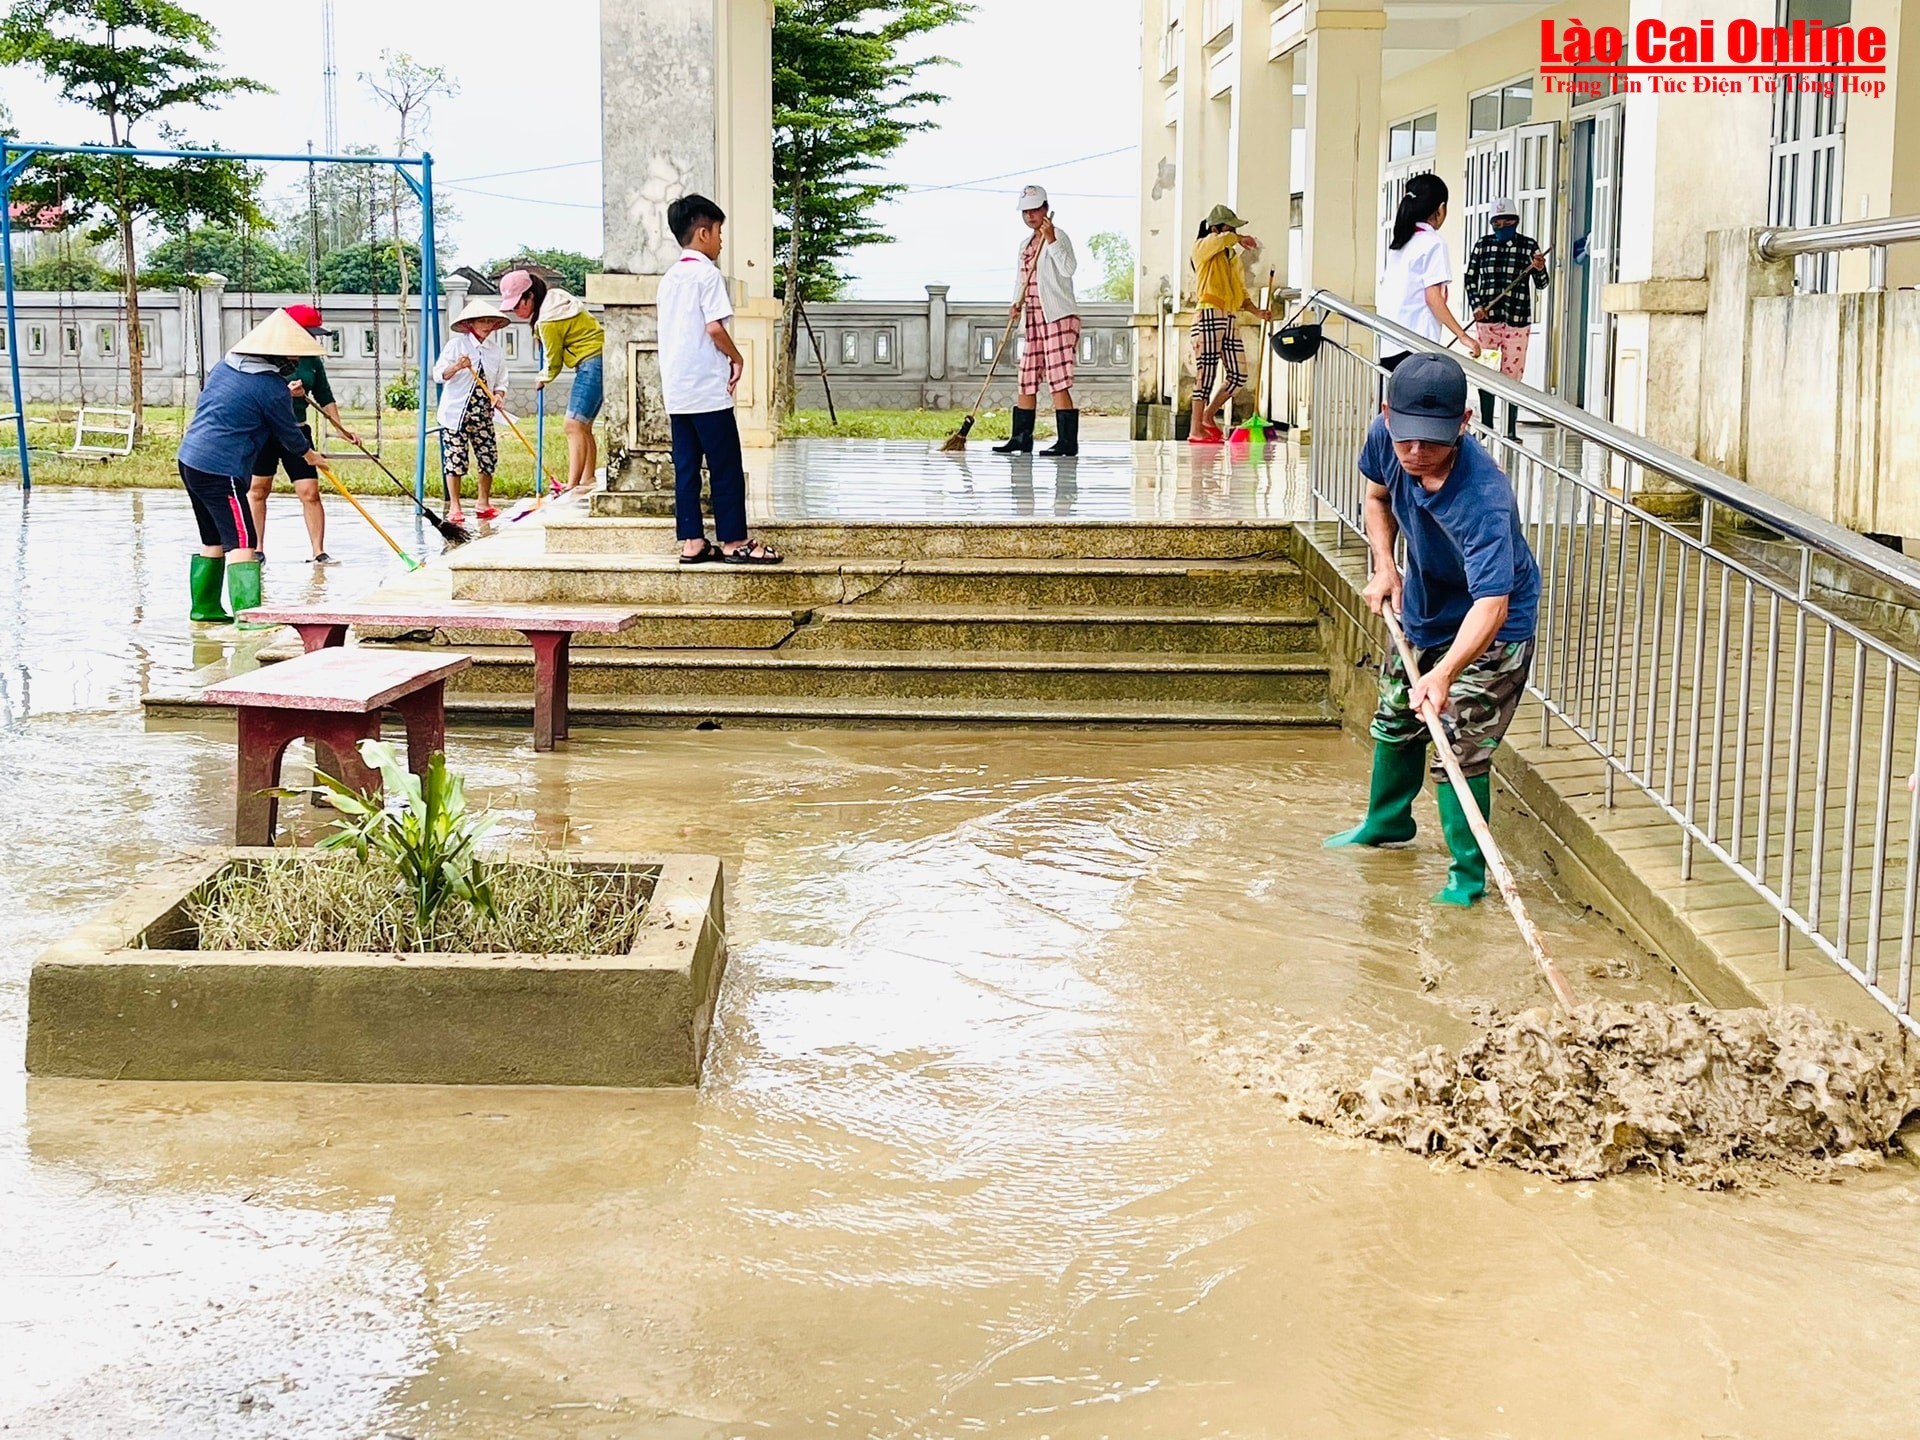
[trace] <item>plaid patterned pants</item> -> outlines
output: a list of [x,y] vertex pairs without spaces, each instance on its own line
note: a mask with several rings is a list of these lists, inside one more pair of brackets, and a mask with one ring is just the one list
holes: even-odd
[[1247,357],[1233,317],[1219,310],[1201,309],[1191,330],[1196,372],[1195,395],[1209,400],[1214,394],[1220,368],[1224,362],[1226,374],[1226,393],[1231,394],[1244,386],[1248,380]]
[[1078,316],[1050,322],[1043,320],[1038,305],[1030,299],[1026,312],[1025,342],[1019,366],[1019,394],[1038,394],[1044,379],[1055,393],[1072,389],[1083,322]]

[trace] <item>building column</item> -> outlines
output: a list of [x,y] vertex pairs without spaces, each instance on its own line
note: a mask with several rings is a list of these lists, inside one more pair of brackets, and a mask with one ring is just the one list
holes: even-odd
[[224,329],[227,277],[214,271],[200,275],[194,325],[196,350],[191,368],[196,381],[193,397],[197,403],[199,387],[214,365],[218,364],[226,352]]
[[729,281],[736,313],[731,328],[747,366],[735,396],[742,437],[748,445],[772,444],[772,379],[779,306],[772,289],[771,0],[601,0],[604,273],[588,277],[588,298],[601,306],[606,333],[606,385],[610,488],[640,493],[630,508],[670,514],[672,490],[669,429],[659,384],[656,296],[659,279],[681,253],[665,222],[670,201],[696,191],[714,199],[728,216],[721,269]]
[[[1262,300],[1270,273],[1276,288],[1288,285],[1288,243],[1291,207],[1291,138],[1293,107],[1293,63],[1290,55],[1269,61],[1270,8],[1266,0],[1242,0],[1235,41],[1235,73],[1229,143],[1227,203],[1248,222],[1247,230],[1262,242],[1261,254],[1248,265],[1248,289]],[[1255,332],[1246,345],[1252,361],[1249,384],[1255,410],[1264,414],[1268,365],[1274,358]]]
[[1294,54],[1296,78],[1305,85],[1305,168],[1299,187],[1303,193],[1302,275],[1298,282],[1302,290],[1329,289],[1364,307],[1374,304],[1379,195],[1382,166],[1380,118],[1382,36],[1387,20],[1381,0],[1340,0],[1337,7],[1322,0],[1307,0],[1303,36]]
[[[1707,301],[1707,253],[1709,232],[1751,227],[1765,223],[1771,145],[1771,98],[1764,94],[1657,93],[1650,88],[1626,97],[1620,182],[1619,282],[1603,291],[1603,305],[1616,316],[1612,421],[1683,454],[1698,454],[1701,421],[1700,382]],[[1775,23],[1771,0],[1631,0],[1629,25],[1660,18],[1671,28],[1713,19],[1721,29],[1742,15],[1766,26]]]

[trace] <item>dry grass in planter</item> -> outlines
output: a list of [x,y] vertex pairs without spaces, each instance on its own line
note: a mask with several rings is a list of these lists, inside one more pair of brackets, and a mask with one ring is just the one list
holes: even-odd
[[563,860],[476,862],[492,901],[489,910],[463,903],[442,904],[422,928],[412,896],[388,868],[343,855],[329,858],[287,856],[231,866],[188,902],[187,915],[198,931],[198,949],[214,951],[521,953],[593,955],[624,954],[633,947],[650,889],[649,877],[630,873],[575,869]]

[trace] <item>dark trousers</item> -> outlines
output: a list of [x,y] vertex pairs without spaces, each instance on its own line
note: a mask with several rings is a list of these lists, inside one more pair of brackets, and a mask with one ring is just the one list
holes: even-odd
[[696,414],[670,415],[672,450],[676,481],[675,502],[677,537],[683,541],[703,539],[704,535],[701,501],[701,471],[703,458],[710,479],[716,536],[721,544],[737,543],[748,538],[745,498],[745,476],[735,411],[728,409]]

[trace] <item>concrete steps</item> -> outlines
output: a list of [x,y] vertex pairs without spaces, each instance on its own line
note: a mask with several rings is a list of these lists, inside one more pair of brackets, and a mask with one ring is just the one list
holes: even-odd
[[[574,726],[719,727],[729,725],[812,727],[1031,726],[1057,727],[1158,726],[1218,728],[1333,727],[1336,723],[1323,705],[1225,704],[1183,701],[1127,705],[1084,701],[750,695],[714,696],[620,695],[578,696],[570,708]],[[450,716],[524,724],[531,706],[531,695],[467,691],[448,695]]]
[[1305,614],[1275,614],[1203,609],[1027,608],[1016,613],[977,606],[896,606],[865,602],[813,610],[787,643],[790,649],[1069,652],[1119,652],[1257,655],[1312,653],[1319,644],[1317,619]]
[[[641,621],[615,637],[581,637],[574,645],[571,698],[580,725],[810,724],[1295,726],[1332,724],[1331,684],[1302,573],[1286,555],[1291,528],[1282,522],[779,522],[754,527],[790,557],[781,567],[680,566],[670,521],[589,517],[565,511],[546,518],[539,542],[467,548],[448,558],[452,595],[481,602],[608,602],[642,607]],[[448,695],[453,713],[477,718],[526,716],[532,687],[531,652],[491,634],[365,632],[369,643],[454,644],[476,656]]]
[[[1207,704],[1324,705],[1329,691],[1326,667],[1316,656],[1031,653],[914,651],[669,650],[595,648],[574,656],[570,686],[574,705],[592,696],[644,695],[657,698],[753,696],[829,700],[961,700],[1136,705],[1173,701]],[[532,654],[521,646],[473,647],[474,665],[457,686],[463,692],[532,693]]]
[[[1197,520],[1178,522],[1092,520],[1069,523],[1050,520],[953,523],[933,520],[871,520],[867,521],[769,521],[753,525],[752,532],[794,559],[823,556],[883,560],[980,558],[1088,560],[1107,559],[1177,559],[1182,560],[1276,558],[1286,553],[1292,526],[1283,521]],[[548,519],[543,530],[545,549],[551,555],[671,555],[678,547],[672,521],[598,518],[570,513]]]
[[779,566],[679,565],[673,556],[483,554],[456,553],[449,561],[455,598],[492,603],[714,604],[789,607],[850,604],[867,598],[905,604],[989,606],[1008,609],[1083,607],[1239,609],[1298,612],[1305,604],[1304,584],[1297,568],[1286,560],[1060,559],[988,558],[882,560],[794,558]]

